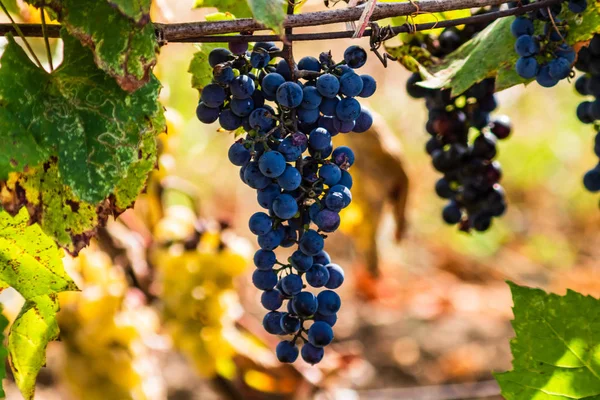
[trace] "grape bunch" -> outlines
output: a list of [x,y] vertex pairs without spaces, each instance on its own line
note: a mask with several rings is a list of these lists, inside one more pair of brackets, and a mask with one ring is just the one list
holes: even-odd
[[[228,155],[232,164],[241,167],[240,176],[243,182],[257,191],[257,202],[266,212],[257,212],[250,218],[249,228],[258,238],[259,249],[254,256],[255,270],[252,277],[253,284],[262,291],[261,303],[268,312],[263,319],[263,327],[271,334],[292,336],[277,345],[276,354],[281,362],[293,363],[300,355],[307,363],[315,364],[321,361],[325,348],[334,338],[333,330],[341,304],[340,296],[334,291],[344,282],[344,272],[340,266],[333,263],[324,248],[324,239],[341,225],[339,212],[352,202],[352,178],[348,171],[355,161],[354,151],[345,146],[334,148],[331,138],[340,133],[368,131],[373,122],[372,114],[355,99],[370,97],[376,91],[376,81],[369,75],[359,75],[354,71],[366,64],[367,52],[359,46],[351,46],[344,52],[344,61],[335,64],[330,53],[322,53],[319,58],[303,57],[292,70],[285,59],[277,60],[283,53],[271,43],[256,43],[251,51],[237,43],[228,49],[218,48],[209,53],[209,62],[213,70],[213,82],[203,89],[197,111],[198,118],[205,123],[219,122],[222,128],[229,131],[242,127],[247,134],[230,147]],[[278,248],[296,247],[284,263],[278,258],[274,251]],[[322,289],[316,296],[308,287]]]
[[[514,48],[519,57],[515,67],[518,74],[525,79],[531,79],[535,78],[539,85],[549,88],[555,86],[559,81],[569,77],[576,58],[576,51],[564,41],[567,36],[567,23],[559,18],[563,8],[562,2],[547,8],[543,8],[530,12],[526,15],[515,18],[511,26],[511,33],[516,39]],[[582,13],[587,7],[587,0],[569,0],[567,8],[571,13]],[[534,21],[544,21],[544,32],[540,35],[535,35]],[[522,4],[528,4],[530,1],[521,1]]]
[[[503,115],[492,119],[489,114],[498,106],[494,95],[494,79],[487,79],[470,88],[463,96],[452,97],[449,90],[433,90],[422,88],[416,84],[421,80],[419,74],[414,74],[407,83],[407,91],[413,98],[425,98],[429,116],[426,129],[431,136],[426,145],[426,150],[431,157],[435,169],[445,175],[436,182],[435,189],[438,196],[449,201],[441,214],[447,224],[459,224],[460,230],[469,231],[473,228],[478,231],[486,231],[491,225],[493,218],[503,215],[506,209],[504,190],[499,184],[502,174],[499,162],[495,161],[497,140],[507,138],[511,132],[511,125],[509,119]],[[476,132],[475,138],[471,143],[469,136],[471,132]]]
[[[436,182],[435,189],[438,196],[449,201],[442,211],[443,220],[450,225],[458,224],[460,230],[467,231],[471,230],[486,231],[491,225],[493,218],[503,215],[507,209],[504,191],[499,182],[502,176],[500,164],[494,159],[497,153],[497,139],[505,139],[511,134],[512,126],[507,116],[491,117],[491,113],[498,107],[494,93],[495,85],[494,79],[486,79],[472,87],[460,96],[452,97],[450,90],[427,89],[418,85],[422,78],[417,72],[407,80],[406,88],[409,95],[417,99],[424,99],[429,112],[426,130],[431,136],[426,145],[426,151],[432,158],[434,168],[445,175]],[[443,58],[455,50],[486,26],[483,24],[461,31],[451,28],[445,29],[435,41],[428,38],[423,42],[416,38],[410,45],[423,47],[436,57]],[[478,11],[483,14],[489,10]],[[475,139],[469,137],[475,133]]]
[[[600,159],[600,128],[596,123],[600,118],[600,35],[595,35],[588,47],[582,47],[578,54],[578,59],[575,67],[586,74],[578,78],[575,82],[576,91],[583,96],[590,96],[594,98],[593,101],[585,101],[579,104],[577,111],[577,116],[580,121],[586,124],[595,124],[596,133],[594,148],[595,153]],[[600,163],[585,174],[583,182],[586,189],[591,192],[600,192]]]

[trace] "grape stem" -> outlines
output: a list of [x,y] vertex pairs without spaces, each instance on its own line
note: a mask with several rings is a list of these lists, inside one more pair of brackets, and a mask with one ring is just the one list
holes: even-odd
[[[282,56],[287,63],[289,67],[291,75],[292,81],[297,81],[296,75],[297,67],[293,55],[293,39],[291,38],[293,31],[293,27],[286,27],[283,42],[284,40],[284,45],[282,51]],[[295,0],[287,0],[287,12],[288,18],[294,15],[295,7]]]
[[[156,32],[162,43],[174,42],[211,43],[268,41],[306,41],[350,38],[354,35],[354,31],[344,31],[320,33],[310,33],[275,35],[265,34],[261,35],[213,36],[230,33],[243,33],[266,30],[265,26],[251,19],[237,19],[228,21],[198,22],[166,24],[154,24]],[[383,3],[377,4],[370,21],[376,21],[391,17],[406,16],[414,14],[416,4],[422,13],[432,13],[500,5],[511,0],[423,0],[415,3]],[[543,0],[520,7],[463,18],[415,25],[404,24],[392,27],[392,31],[396,34],[462,25],[477,24],[493,21],[500,18],[517,15],[522,15],[528,12],[557,4],[562,0]],[[359,20],[364,7],[342,9],[289,15],[283,25],[287,28],[324,25]],[[0,24],[0,35],[17,32],[17,28],[27,37],[43,37],[41,24],[18,24],[14,27],[10,24]],[[47,37],[59,37],[61,25],[47,25]],[[362,36],[371,36],[373,29],[366,29]]]

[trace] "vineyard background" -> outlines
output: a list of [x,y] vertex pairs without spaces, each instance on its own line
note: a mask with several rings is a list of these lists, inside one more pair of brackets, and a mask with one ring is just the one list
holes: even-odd
[[[444,224],[439,216],[442,203],[431,190],[437,177],[423,148],[427,138],[423,126],[427,115],[423,103],[409,98],[404,88],[408,73],[398,65],[383,66],[372,57],[364,71],[377,78],[379,91],[365,103],[382,116],[390,129],[379,133],[401,143],[403,163],[410,182],[406,232],[400,243],[395,241],[396,225],[388,203],[377,234],[380,276],[377,281],[368,274],[365,238],[355,233],[376,223],[371,209],[353,204],[343,217],[342,232],[331,236],[328,252],[346,268],[348,283],[339,290],[344,302],[336,329],[334,353],[315,374],[301,365],[298,370],[269,361],[267,348],[256,345],[255,356],[264,355],[263,372],[243,375],[243,383],[254,389],[241,398],[276,398],[289,396],[292,383],[312,381],[339,398],[352,398],[349,390],[356,390],[365,398],[379,398],[389,389],[492,380],[491,371],[510,370],[511,298],[505,279],[562,294],[566,288],[600,297],[598,264],[600,249],[598,198],[584,191],[579,177],[595,162],[591,148],[593,129],[578,122],[574,113],[580,98],[566,80],[550,91],[534,85],[526,90],[518,86],[499,93],[500,113],[510,115],[514,126],[513,137],[499,146],[505,186],[511,207],[487,234],[463,234]],[[161,99],[168,111],[169,137],[163,137],[162,169],[154,174],[153,183],[166,178],[168,184],[193,194],[201,218],[227,223],[234,238],[234,248],[249,260],[255,245],[245,222],[256,210],[253,191],[243,185],[226,159],[231,136],[200,124],[194,115],[198,93],[189,87],[188,63],[195,49],[187,44],[170,44],[162,49],[155,72],[164,86]],[[158,329],[158,313],[145,306],[142,294],[125,290],[119,267],[108,279],[120,288],[128,314],[116,323],[140,327],[139,367],[147,378],[143,391],[151,398],[194,399],[239,398],[233,386],[213,377],[210,367],[202,378],[191,363],[175,351]],[[36,398],[42,400],[78,398],[76,387],[67,383],[78,370],[65,368],[75,357],[64,342],[51,342],[48,348],[48,367],[41,371]],[[258,323],[261,317],[258,291],[249,284],[251,271],[249,266],[234,279],[235,291],[228,309],[231,318],[241,318],[243,329],[265,340]],[[111,222],[99,241],[116,236],[120,241],[144,242],[150,233],[137,224],[155,208],[156,197],[151,190],[118,222]],[[211,9],[190,11],[193,1],[161,0],[153,12],[153,21],[200,21]],[[295,43],[295,58],[331,49],[337,60],[350,40]],[[234,343],[232,352],[218,357],[233,358],[241,371],[251,370],[235,345],[244,348],[242,338],[220,338]],[[9,315],[15,316],[22,304],[13,290],[6,290],[0,297]],[[69,326],[68,305],[78,293],[63,298],[63,331]],[[381,157],[376,150],[352,144],[360,157]],[[324,10],[321,1],[309,0],[302,11]],[[94,259],[98,244],[82,251],[83,258]],[[20,398],[14,385],[7,385],[7,398]],[[362,185],[377,184],[378,175],[366,176]],[[495,383],[488,383],[489,393],[495,393]],[[66,260],[67,267],[77,268],[76,262]],[[368,46],[368,38],[353,42]],[[452,398],[442,394],[431,399]],[[41,50],[43,41],[33,41]],[[88,382],[100,387],[103,382]]]

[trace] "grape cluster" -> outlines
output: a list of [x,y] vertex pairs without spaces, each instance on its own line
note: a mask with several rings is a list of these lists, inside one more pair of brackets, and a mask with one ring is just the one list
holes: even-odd
[[[491,118],[490,114],[497,106],[494,94],[494,79],[487,79],[470,88],[463,96],[452,97],[449,90],[429,90],[416,85],[421,79],[418,74],[414,74],[407,83],[407,91],[413,98],[425,98],[429,116],[426,129],[431,136],[426,145],[426,150],[432,158],[434,168],[445,175],[434,185],[438,196],[449,201],[442,213],[444,221],[449,224],[459,224],[461,230],[468,231],[472,228],[478,231],[486,231],[491,225],[493,218],[503,215],[506,209],[504,190],[499,184],[502,174],[499,163],[493,160],[497,153],[496,144],[498,139],[505,139],[511,134],[511,123],[506,116]],[[475,139],[470,143],[469,134],[476,131]]]
[[[421,80],[420,74],[414,73],[407,82],[406,89],[410,96],[417,99],[424,99],[429,113],[426,129],[431,136],[426,145],[426,151],[432,158],[434,168],[445,175],[434,185],[438,196],[449,201],[442,213],[443,220],[450,225],[458,224],[462,231],[486,231],[491,225],[493,218],[503,215],[506,210],[505,192],[499,182],[502,176],[500,164],[494,160],[497,152],[496,145],[498,139],[506,139],[512,131],[510,120],[505,116],[491,117],[491,113],[498,107],[494,93],[495,83],[494,79],[487,79],[473,86],[462,95],[453,97],[449,90],[439,90],[427,89],[418,85]],[[485,25],[477,25],[461,31],[451,28],[445,29],[435,41],[429,39],[425,42],[421,42],[416,39],[410,44],[423,47],[436,56],[442,58],[454,51],[479,31],[485,28]],[[481,9],[480,14],[488,11]],[[470,138],[475,133],[475,139]]]
[[[577,116],[580,121],[586,124],[594,124],[600,120],[600,35],[595,35],[588,47],[584,47],[579,51],[577,63],[574,65],[577,69],[585,73],[575,81],[575,87],[578,93],[584,96],[593,96],[594,100],[581,102],[577,109]],[[585,174],[584,179],[584,185],[587,190],[591,192],[600,192],[600,163]],[[597,133],[595,139],[594,152],[600,159],[600,127],[595,125]]]
[[[355,161],[354,151],[345,146],[333,148],[332,137],[340,133],[368,131],[373,122],[372,114],[358,102],[357,97],[370,97],[376,90],[376,81],[368,75],[359,75],[354,71],[366,64],[367,52],[359,46],[351,46],[344,52],[344,61],[335,64],[330,53],[322,53],[319,58],[302,57],[293,73],[285,59],[276,60],[283,53],[271,43],[256,43],[252,51],[237,44],[228,49],[218,48],[209,53],[209,62],[213,69],[213,82],[203,89],[197,111],[198,118],[205,123],[219,122],[222,128],[229,131],[242,127],[248,133],[229,148],[229,160],[239,168],[242,181],[257,191],[258,204],[267,211],[255,213],[250,219],[249,228],[258,238],[259,249],[254,256],[255,270],[252,277],[253,284],[262,291],[261,303],[268,311],[263,320],[264,330],[275,335],[291,335],[291,339],[280,341],[275,352],[281,362],[294,362],[299,355],[310,364],[321,362],[325,348],[334,339],[333,330],[341,304],[340,296],[334,291],[344,282],[344,272],[340,266],[333,263],[324,248],[326,234],[336,231],[340,224],[339,212],[352,202],[352,178],[348,171]],[[297,246],[285,263],[277,259],[274,249]],[[308,287],[323,289],[316,296]],[[299,341],[303,342],[301,352],[298,348]],[[295,80],[299,76],[304,82]]]
[[[559,81],[569,77],[571,73],[571,68],[576,58],[576,51],[564,41],[567,36],[567,23],[559,18],[563,7],[560,2],[548,8],[543,8],[530,12],[526,15],[517,17],[511,25],[511,33],[516,39],[514,48],[519,57],[515,67],[518,74],[525,79],[531,79],[535,78],[539,85],[549,88],[555,86]],[[568,0],[568,10],[574,13],[582,13],[587,7],[587,0]],[[535,35],[534,21],[544,21],[544,31],[542,35]],[[527,4],[530,2],[522,0],[520,4]]]

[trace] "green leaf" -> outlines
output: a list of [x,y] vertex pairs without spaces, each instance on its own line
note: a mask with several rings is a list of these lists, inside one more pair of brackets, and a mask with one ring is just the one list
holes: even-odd
[[[442,63],[432,66],[421,66],[420,70],[425,80],[420,85],[430,88],[448,88],[452,90],[453,95],[459,95],[475,84],[486,78],[497,76],[496,89],[501,90],[523,83],[529,82],[519,77],[514,70],[518,57],[514,49],[515,38],[510,34],[510,27],[515,17],[510,17],[497,20],[475,37],[444,59]],[[588,8],[581,16],[568,13],[566,19],[569,24],[569,33],[567,37],[567,42],[572,45],[590,40],[595,33],[600,33],[600,2],[590,2]],[[541,32],[544,26],[540,25],[536,29]]]
[[[151,80],[151,69],[156,63],[156,53],[158,49],[154,27],[149,23],[141,27],[106,1],[100,0],[26,0],[36,7],[44,5],[56,13],[58,20],[66,27],[70,34],[78,38],[82,44],[90,47],[93,51],[97,65],[115,79],[123,89],[132,92],[143,86]],[[119,1],[118,3],[131,4],[131,1]]]
[[246,0],[196,0],[194,4],[194,8],[210,7],[214,7],[223,12],[228,12],[240,18],[251,18],[252,14]]
[[56,314],[60,308],[55,294],[50,296],[42,296],[26,301],[10,330],[8,337],[8,349],[10,356],[10,363],[16,383],[23,396],[27,400],[33,399],[35,391],[35,381],[40,369],[45,365],[47,344],[58,337],[59,329],[56,319]]
[[6,395],[3,388],[2,382],[6,377],[6,361],[8,354],[8,350],[5,343],[5,333],[7,329],[9,322],[3,313],[3,307],[0,303],[0,397],[4,398]]
[[45,235],[38,224],[28,225],[29,217],[27,210],[23,208],[15,217],[11,217],[6,211],[0,211],[0,280],[17,290],[27,301],[39,296],[68,291],[78,290],[76,285],[64,270],[62,262],[62,252],[49,237]]
[[59,172],[64,184],[69,186],[79,199],[95,204],[105,199],[128,172],[132,164],[137,161],[141,143],[149,132],[158,133],[163,129],[160,120],[163,110],[158,101],[159,83],[152,75],[149,83],[133,94],[124,91],[107,75],[95,65],[91,52],[63,31],[64,51],[64,63],[51,74],[36,67],[11,36],[1,60],[0,77],[0,137],[4,143],[13,144],[0,148],[0,180],[5,180],[10,172],[24,170],[27,166],[34,167],[54,156],[58,159]]
[[564,296],[545,293],[543,290],[521,287],[509,282],[513,296],[515,317],[512,324],[517,336],[511,341],[511,348],[514,358],[512,371],[494,375],[501,386],[503,397],[508,400],[530,399],[535,400],[560,400],[577,399],[596,400],[600,399],[600,300],[571,291]]
[[10,179],[6,182],[2,192],[2,202],[7,211],[14,213],[25,207],[46,235],[52,237],[54,241],[71,253],[75,255],[83,248],[89,244],[89,240],[95,235],[97,226],[104,224],[113,211],[107,201],[94,205],[80,200],[67,185],[63,185],[55,159],[35,168],[30,168],[25,172],[18,174],[12,174]]
[[286,16],[285,7],[287,3],[285,0],[247,0],[255,20],[265,25],[277,33],[280,33]]
[[129,18],[137,24],[144,25],[150,21],[150,14],[151,0],[107,0],[109,4],[115,7],[124,15]]

